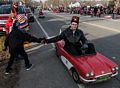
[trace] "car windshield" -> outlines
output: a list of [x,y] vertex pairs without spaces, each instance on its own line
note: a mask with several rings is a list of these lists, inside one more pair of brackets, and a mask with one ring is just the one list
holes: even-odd
[[18,6],[18,14],[24,14],[25,12],[25,10],[23,6]]
[[0,6],[0,14],[9,14],[11,11],[11,6],[9,5],[7,6]]
[[[0,14],[9,14],[11,11],[11,7],[12,9],[11,5],[2,5],[4,6],[0,6]],[[18,14],[24,14],[25,12],[25,10],[23,6],[18,6]]]

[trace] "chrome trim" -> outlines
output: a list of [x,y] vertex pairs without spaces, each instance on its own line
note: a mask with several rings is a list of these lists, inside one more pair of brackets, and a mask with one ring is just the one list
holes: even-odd
[[[88,80],[84,78],[81,76],[79,76],[81,80],[83,80],[85,82],[95,82],[96,81],[97,83],[97,79]],[[99,77],[107,75],[112,74],[111,77],[113,77],[117,75],[119,73],[117,72],[114,74],[110,73],[102,74],[104,75],[95,76],[96,78]]]
[[97,79],[89,80],[85,79],[81,76],[79,76],[80,78],[81,79],[86,82],[95,82],[96,80]]
[[117,71],[114,75],[113,73],[111,77],[113,77],[117,75],[118,73]]
[[0,14],[0,16],[9,16],[9,14]]
[[105,73],[107,74],[98,75],[100,76],[95,76],[95,78],[96,78],[107,75],[111,74],[113,73]]
[[0,24],[6,24],[7,20],[0,20]]

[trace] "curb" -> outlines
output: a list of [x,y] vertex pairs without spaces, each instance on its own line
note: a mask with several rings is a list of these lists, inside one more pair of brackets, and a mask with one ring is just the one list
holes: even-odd
[[[108,19],[112,19],[112,16],[108,15],[109,16],[104,16],[104,18]],[[120,19],[120,16],[116,16],[116,19]]]

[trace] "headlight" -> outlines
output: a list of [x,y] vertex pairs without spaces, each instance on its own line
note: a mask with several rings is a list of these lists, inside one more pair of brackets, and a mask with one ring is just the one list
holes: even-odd
[[90,73],[92,77],[94,74],[93,72]]
[[90,76],[88,72],[86,75],[86,77],[89,77]]
[[118,70],[118,67],[115,67],[116,70]]
[[118,67],[114,67],[113,69],[112,67],[112,71],[114,71],[118,70]]
[[86,77],[94,76],[93,75],[95,74],[92,72],[88,73],[87,72]]
[[112,71],[115,71],[115,68],[112,68]]

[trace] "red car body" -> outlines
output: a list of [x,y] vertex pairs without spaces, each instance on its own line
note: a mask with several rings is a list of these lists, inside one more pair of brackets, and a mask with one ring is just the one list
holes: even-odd
[[45,17],[45,13],[44,15],[43,11],[40,10],[38,16],[40,18],[44,18]]
[[9,14],[3,14],[5,15],[1,14],[0,15],[0,32],[2,33],[6,32],[5,26],[8,18],[9,18]]
[[117,75],[118,73],[118,66],[117,64],[106,57],[98,52],[96,52],[96,54],[87,55],[76,57],[72,55],[65,51],[63,47],[64,45],[64,41],[62,40],[55,43],[55,44],[57,56],[59,56],[61,60],[65,65],[69,71],[73,78],[75,82],[79,83],[80,82],[86,83],[95,82],[99,82],[107,80]]

